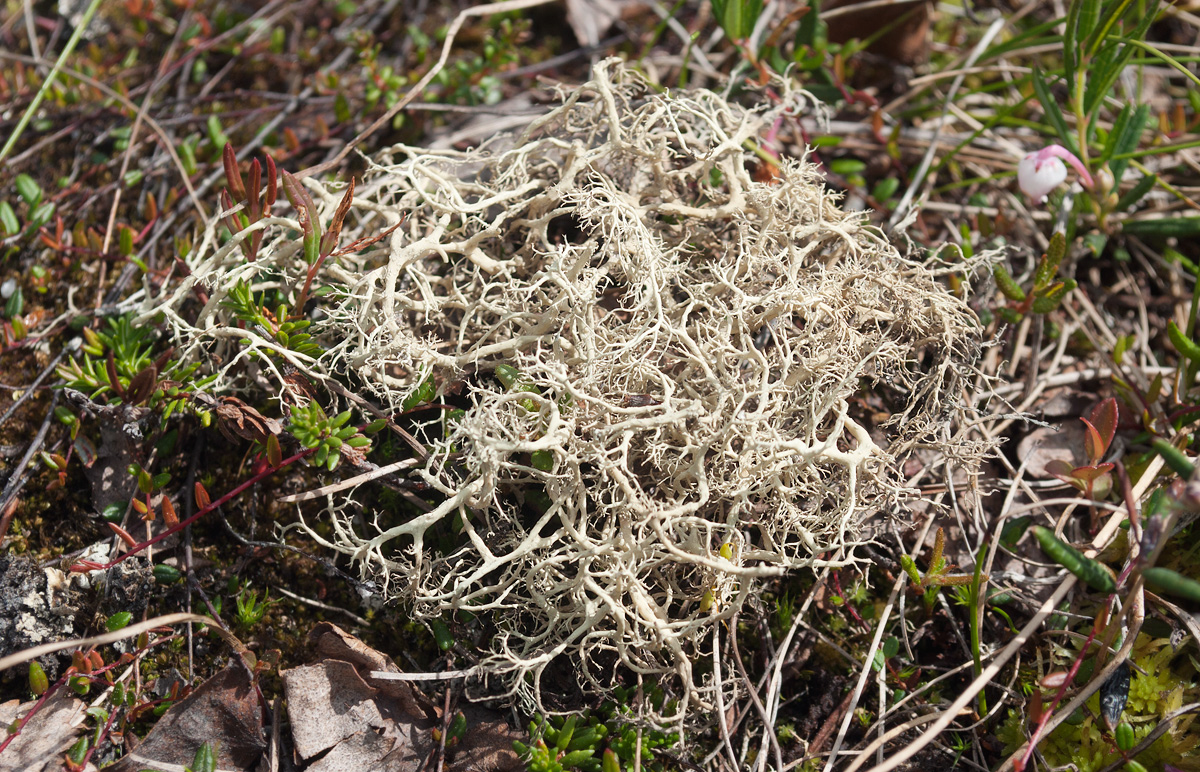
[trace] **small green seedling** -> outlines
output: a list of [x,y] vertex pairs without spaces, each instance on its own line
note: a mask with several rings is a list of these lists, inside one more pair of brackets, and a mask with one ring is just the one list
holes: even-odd
[[926,607],[931,609],[938,594],[943,586],[969,586],[975,579],[974,575],[949,573],[951,566],[944,556],[945,537],[943,529],[939,527],[935,537],[935,543],[930,558],[928,571],[923,577],[912,558],[906,555],[901,556],[900,563],[916,589],[923,592]]
[[269,593],[264,593],[263,598],[259,601],[257,591],[247,587],[236,597],[236,609],[235,622],[241,629],[248,629],[258,624],[264,617],[269,607],[279,600],[269,600]]

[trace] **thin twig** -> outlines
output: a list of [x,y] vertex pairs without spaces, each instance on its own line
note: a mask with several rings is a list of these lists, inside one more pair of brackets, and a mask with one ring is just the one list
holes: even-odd
[[53,642],[40,645],[0,658],[0,672],[15,666],[26,663],[43,656],[61,651],[86,648],[104,645],[132,638],[160,627],[165,627],[189,621],[194,621],[209,624],[213,624],[213,619],[190,613],[175,613],[153,618],[115,631],[91,637]]
[[[774,723],[771,718],[753,686],[742,661],[736,638],[737,623],[739,615],[736,611],[730,619],[732,657],[739,674],[751,688],[748,691],[750,699],[762,719],[764,727],[764,732],[769,738],[774,755],[777,769],[783,770],[782,751],[775,733]],[[781,649],[775,656],[780,657],[785,653]],[[735,758],[735,770],[737,766]],[[763,758],[765,764],[765,753]]]
[[[183,172],[184,166],[175,149],[171,138],[156,120],[148,117],[144,120],[160,139],[167,150],[176,166],[180,170],[183,183],[189,194],[189,198],[202,220],[208,220],[208,214],[200,201],[198,192],[193,188],[189,177]],[[139,107],[126,96],[115,91],[105,84],[71,68],[64,67],[63,71],[72,78],[80,81],[100,91],[110,98],[118,102],[131,112],[137,111]],[[0,50],[0,58],[37,65],[41,60],[32,57],[10,53]]]
[[[722,742],[727,751],[731,764],[731,768],[736,770],[739,766],[737,756],[732,745],[724,698],[723,680],[721,671],[720,640],[721,625],[713,625],[713,645],[712,650],[713,672],[713,679],[717,709],[717,714]],[[731,636],[736,638],[736,615],[731,621]]]
[[31,385],[27,387],[23,387],[23,392],[19,398],[0,416],[0,425],[3,425],[20,406],[36,392],[41,384],[55,369],[67,352],[65,348],[44,368]]
[[0,512],[5,512],[23,487],[26,481],[24,473],[34,456],[42,445],[48,432],[54,416],[54,411],[58,401],[59,392],[54,392],[50,407],[37,434],[32,440],[20,462],[15,466],[0,496]]

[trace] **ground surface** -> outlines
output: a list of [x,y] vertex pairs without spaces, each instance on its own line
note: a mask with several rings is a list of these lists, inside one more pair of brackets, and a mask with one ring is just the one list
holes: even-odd
[[[192,764],[198,745],[218,741],[221,769],[521,769],[512,741],[533,746],[532,769],[597,768],[607,748],[623,769],[1008,768],[1043,715],[1050,718],[1030,763],[1103,770],[1136,758],[1146,769],[1197,768],[1197,588],[1142,589],[1146,555],[1178,577],[1200,578],[1186,469],[1149,450],[1157,437],[1190,454],[1200,348],[1194,341],[1200,82],[1195,79],[1200,9],[1193,4],[1043,3],[824,9],[824,28],[797,3],[768,3],[769,23],[744,30],[721,3],[605,3],[539,3],[503,14],[467,16],[439,64],[447,28],[466,5],[427,2],[105,2],[76,42],[84,10],[9,0],[0,12],[0,137],[17,136],[0,167],[0,659],[0,714],[25,728],[0,751],[0,769]],[[461,150],[541,115],[606,56],[620,56],[658,89],[711,88],[746,106],[778,100],[784,82],[809,89],[831,113],[782,117],[751,140],[746,168],[758,184],[777,184],[788,159],[810,154],[829,188],[974,313],[985,348],[930,435],[941,439],[897,449],[891,471],[906,489],[863,523],[857,566],[804,569],[769,579],[694,655],[696,678],[730,684],[719,709],[688,726],[684,742],[643,719],[670,713],[673,687],[612,667],[619,689],[603,701],[576,687],[573,662],[553,663],[543,707],[578,721],[573,740],[558,718],[529,734],[527,705],[467,703],[458,676],[411,683],[370,674],[470,671],[512,620],[462,612],[420,623],[354,563],[315,542],[335,525],[315,519],[311,535],[294,529],[305,493],[390,464],[368,502],[399,524],[445,499],[403,463],[426,452],[429,410],[448,417],[489,374],[472,372],[397,410],[372,398],[354,376],[314,383],[279,358],[182,362],[162,318],[130,322],[149,300],[180,288],[216,214],[254,198],[254,161],[332,184],[364,178],[365,158],[395,144]],[[222,307],[240,329],[300,355],[328,273],[308,287],[284,277]],[[1097,182],[1085,190],[1075,171],[1041,203],[1019,190],[1019,158],[1054,142],[1077,150]],[[906,383],[862,378],[846,410],[879,439],[910,403]],[[1029,526],[1044,525],[1081,549],[1095,548],[1119,585],[1075,581],[1098,566],[1039,545]],[[541,515],[546,492],[511,487],[517,519]],[[1094,692],[1104,683],[1129,701],[1110,729]],[[274,214],[295,219],[304,199],[281,181]],[[208,299],[202,286],[178,308],[193,323]],[[915,372],[940,366],[933,345],[910,356]],[[434,549],[452,552],[463,523],[440,529]],[[672,610],[713,602],[699,583]],[[1127,657],[1134,667],[1125,688],[1107,675]],[[64,47],[73,47],[51,87],[40,92]],[[566,222],[547,241],[568,244],[578,223]],[[349,423],[295,409],[311,400]],[[303,250],[303,221],[279,232]],[[1051,677],[1079,665],[1062,690]],[[627,407],[644,408],[652,396],[634,393]],[[367,457],[349,447],[370,435]]]

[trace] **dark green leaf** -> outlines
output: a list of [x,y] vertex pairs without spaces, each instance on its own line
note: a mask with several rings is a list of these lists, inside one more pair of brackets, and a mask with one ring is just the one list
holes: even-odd
[[1193,216],[1189,217],[1168,217],[1151,219],[1127,221],[1123,224],[1123,232],[1131,235],[1188,238],[1200,236],[1200,217]]
[[447,625],[440,619],[433,619],[430,624],[435,640],[439,648],[443,651],[447,651],[454,646],[455,640]]
[[1058,539],[1051,530],[1042,526],[1034,526],[1032,530],[1045,554],[1097,591],[1105,593],[1113,593],[1116,589],[1115,579],[1110,571],[1098,561],[1088,557],[1072,546]]
[[1174,321],[1168,321],[1168,337],[1173,346],[1182,357],[1193,362],[1200,362],[1200,345],[1185,335],[1178,327]]
[[1000,539],[1000,545],[1010,551],[1015,549],[1017,543],[1033,521],[1033,516],[1026,515],[1008,520],[1005,524],[1001,532]]
[[14,235],[20,231],[20,224],[11,205],[6,201],[0,201],[0,228],[3,228],[4,235]]
[[192,772],[215,772],[217,766],[218,754],[215,742],[205,742],[196,751],[191,767]]
[[152,573],[156,581],[160,584],[168,585],[176,583],[181,580],[182,575],[178,569],[172,566],[162,564],[154,566]]
[[27,174],[21,173],[16,176],[15,180],[15,184],[18,194],[27,204],[31,209],[37,207],[41,201],[43,193],[39,185],[35,182],[33,178]]
[[[1096,28],[1097,23],[1100,17],[1101,0],[1073,0],[1068,16],[1068,26],[1064,33],[1064,47],[1071,47],[1082,51],[1081,42],[1088,39]],[[1074,18],[1073,29],[1071,23]]]
[[30,230],[36,230],[47,224],[54,214],[56,206],[54,202],[45,202],[39,206],[32,212],[28,226]]
[[1143,575],[1148,585],[1159,591],[1195,602],[1200,604],[1200,583],[1167,568],[1154,567],[1143,570]]
[[1040,260],[1034,275],[1034,290],[1039,290],[1049,286],[1056,276],[1060,264],[1066,252],[1066,237],[1062,231],[1056,231],[1051,238],[1046,252]]
[[1024,302],[1026,298],[1026,294],[1022,288],[1017,284],[1011,275],[1004,266],[998,264],[993,267],[993,273],[999,289],[1006,298],[1015,302]]
[[1069,150],[1076,155],[1079,155],[1076,141],[1063,116],[1058,99],[1054,97],[1046,80],[1040,68],[1035,67],[1032,76],[1035,93],[1042,106],[1047,119],[1056,131],[1059,141]]
[[[1119,134],[1115,125],[1109,144],[1112,148],[1111,155],[1123,155],[1135,152],[1138,148],[1150,114],[1150,105],[1141,103],[1134,111],[1130,119],[1121,129]],[[1110,169],[1115,180],[1121,180],[1129,163],[1129,159],[1119,159],[1110,163]],[[1105,147],[1107,153],[1110,147]]]
[[1117,2],[1110,2],[1095,27],[1086,33],[1085,52],[1087,56],[1094,57],[1105,42],[1105,39],[1115,25],[1126,13],[1132,3],[1132,0],[1117,0]]
[[19,285],[15,287],[13,294],[8,299],[5,304],[4,313],[6,318],[12,319],[20,315],[23,311],[23,291]]
[[1151,444],[1153,448],[1163,459],[1167,466],[1183,479],[1188,480],[1193,476],[1195,469],[1193,462],[1178,449],[1168,442],[1162,439],[1154,439]]
[[1117,727],[1114,736],[1117,748],[1122,751],[1128,753],[1136,744],[1136,739],[1132,725],[1127,722],[1122,722]]

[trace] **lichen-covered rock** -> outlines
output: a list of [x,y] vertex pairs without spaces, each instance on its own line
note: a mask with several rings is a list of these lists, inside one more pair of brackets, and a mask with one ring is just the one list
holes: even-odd
[[[55,642],[72,637],[74,631],[76,608],[68,604],[69,587],[66,576],[56,568],[42,569],[35,560],[20,555],[0,555],[0,658],[41,644]],[[59,655],[51,654],[37,659],[52,682],[60,672]]]

